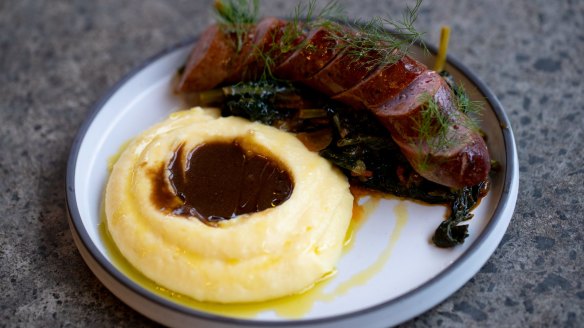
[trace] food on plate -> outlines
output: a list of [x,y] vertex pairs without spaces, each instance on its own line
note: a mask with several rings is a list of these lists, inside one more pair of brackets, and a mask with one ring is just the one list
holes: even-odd
[[471,209],[488,190],[488,175],[491,169],[491,162],[486,143],[471,114],[474,105],[462,87],[455,84],[446,72],[435,72],[408,55],[407,51],[418,35],[412,26],[420,2],[411,10],[403,23],[388,22],[396,30],[390,33],[383,25],[389,21],[377,20],[360,24],[349,23],[343,24],[325,17],[335,8],[328,4],[318,15],[312,1],[305,10],[305,21],[296,16],[288,20],[271,17],[257,19],[257,6],[241,1],[216,1],[216,8],[221,22],[209,27],[195,44],[176,85],[176,91],[197,104],[213,104],[223,108],[223,115],[235,115],[262,122],[295,133],[309,145],[313,145],[321,154],[343,169],[354,184],[434,203],[448,203],[451,209],[450,217],[437,229],[433,242],[440,247],[450,247],[462,243],[468,234],[466,225],[458,225],[472,217]]
[[309,151],[294,135],[260,123],[255,123],[239,117],[221,117],[217,109],[194,108],[172,114],[169,118],[144,132],[130,142],[114,165],[106,188],[105,203],[107,227],[115,243],[125,258],[147,277],[164,287],[200,301],[227,303],[261,301],[301,292],[332,272],[339,257],[352,214],[353,200],[346,177],[334,166],[316,153]]
[[[345,38],[334,34],[352,32],[332,30],[322,27],[307,30],[299,29],[296,42],[300,45],[293,51],[279,52],[272,61],[271,72],[275,78],[305,84],[326,95],[353,108],[368,110],[375,114],[380,122],[385,125],[398,145],[416,171],[425,178],[440,184],[457,188],[474,185],[486,179],[490,168],[490,159],[486,145],[479,132],[468,128],[468,117],[456,108],[455,97],[449,86],[440,75],[408,56],[395,51],[396,60],[365,69],[357,69],[355,77],[347,66],[334,64],[340,62],[356,61],[355,66],[366,66],[354,58],[351,51],[340,51]],[[177,87],[180,92],[192,92],[209,90],[218,85],[238,81],[245,81],[258,76],[258,72],[251,74],[246,72],[263,67],[263,57],[253,55],[254,50],[238,52],[231,37],[217,25],[212,25],[195,46]],[[268,54],[283,47],[279,40],[288,27],[291,22],[272,23],[276,18],[266,18],[257,24],[262,27],[260,35],[270,34],[272,38],[256,37],[257,30],[253,24],[245,35],[244,49],[263,49]],[[424,137],[419,132],[428,102],[432,102],[436,116],[449,122],[442,132]],[[368,61],[376,62],[381,54],[371,51]],[[196,83],[196,79],[203,79],[202,83]],[[208,65],[211,61],[220,65]]]
[[312,1],[306,9],[306,19],[257,18],[257,1],[215,1],[220,22],[209,27],[195,44],[178,78],[174,89],[193,105],[209,107],[178,112],[141,134],[128,145],[114,165],[106,188],[105,203],[107,227],[119,250],[132,265],[157,284],[200,301],[225,303],[256,302],[302,292],[335,270],[352,214],[353,198],[350,185],[432,203],[449,204],[449,216],[438,228],[432,240],[439,248],[460,245],[468,235],[468,226],[461,223],[472,218],[471,210],[486,193],[491,163],[485,140],[472,117],[474,103],[446,72],[436,72],[409,56],[407,50],[418,35],[411,27],[419,1],[404,24],[391,23],[397,30],[389,34],[380,20],[362,24],[342,24],[325,17],[335,6],[329,5],[317,15]]

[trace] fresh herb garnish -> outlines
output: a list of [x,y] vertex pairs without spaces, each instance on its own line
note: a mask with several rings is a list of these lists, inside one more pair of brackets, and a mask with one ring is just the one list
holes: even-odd
[[304,38],[307,31],[316,28],[325,28],[331,32],[329,36],[335,40],[339,51],[346,49],[346,53],[352,57],[354,61],[367,68],[372,69],[380,65],[390,65],[400,60],[403,56],[407,55],[411,46],[420,40],[423,34],[417,31],[414,26],[422,0],[417,0],[415,6],[411,8],[408,6],[401,21],[394,20],[387,17],[378,16],[368,20],[349,20],[346,16],[344,9],[335,1],[330,1],[320,8],[317,5],[315,0],[311,0],[306,3],[301,1],[295,8],[293,14],[284,27],[279,38],[265,53],[255,52],[264,63],[267,71],[263,77],[273,78],[270,71],[274,68],[278,56],[282,56],[311,45]]
[[418,118],[413,121],[414,128],[417,132],[416,138],[412,138],[411,142],[418,148],[419,156],[422,159],[416,164],[419,171],[424,172],[432,169],[431,153],[436,153],[449,147],[456,141],[452,139],[452,135],[449,131],[454,123],[450,117],[441,108],[432,95],[425,93],[419,96],[419,102],[423,104]]
[[482,112],[484,104],[480,101],[472,101],[462,85],[455,83],[451,75],[444,70],[440,74],[444,77],[453,94],[451,111],[445,112],[433,97],[427,93],[420,95],[419,102],[423,104],[420,117],[414,122],[415,128],[418,132],[417,139],[412,142],[418,146],[420,154],[424,154],[422,161],[418,164],[420,170],[428,170],[430,165],[430,153],[436,153],[454,145],[457,141],[452,138],[457,135],[449,132],[455,125],[462,126],[470,130],[479,131],[479,123],[478,119]]
[[[347,52],[354,60],[368,69],[372,69],[381,65],[389,65],[398,61],[409,52],[409,48],[421,39],[422,33],[416,30],[414,26],[422,0],[417,0],[413,8],[407,7],[403,14],[401,22],[387,17],[376,16],[369,20],[364,21],[359,19],[351,21],[344,19],[342,24],[337,25],[337,30],[340,32],[332,34],[332,37],[338,39]],[[350,28],[349,32],[346,27]]]
[[449,86],[455,97],[453,97],[454,102],[454,106],[462,113],[468,116],[471,121],[467,122],[469,128],[478,129],[479,125],[479,118],[484,108],[484,102],[477,100],[471,100],[463,84],[455,82],[453,76],[448,72],[443,70],[439,74],[442,76]]
[[235,34],[236,38],[236,48],[237,52],[241,51],[245,37],[249,30],[250,25],[257,23],[259,16],[259,0],[215,0],[214,7],[215,15],[221,26],[226,32]]
[[[415,29],[414,25],[422,0],[417,0],[414,7],[407,7],[400,22],[386,17],[377,16],[369,20],[349,20],[346,16],[344,9],[335,1],[330,1],[320,8],[315,0],[311,0],[307,2],[300,2],[295,8],[292,16],[282,30],[278,41],[265,51],[253,51],[264,63],[265,71],[262,76],[266,78],[272,78],[271,71],[277,61],[276,57],[283,56],[302,48],[310,46],[303,38],[308,30],[321,27],[331,30],[330,36],[335,39],[340,49],[346,49],[346,53],[356,62],[368,69],[372,69],[380,65],[389,65],[398,61],[409,52],[409,48],[415,43],[420,41],[422,34]],[[241,51],[250,26],[258,22],[259,6],[259,0],[215,0],[215,11],[217,19],[226,32],[235,34],[237,52]]]
[[452,120],[440,107],[440,106],[433,97],[427,93],[425,93],[420,96],[420,102],[424,104],[421,110],[421,114],[420,119],[416,122],[419,135],[418,135],[421,146],[426,146],[434,150],[440,150],[450,145],[452,141],[449,136],[448,131],[453,124]]
[[315,0],[311,0],[306,3],[301,1],[294,9],[293,14],[284,27],[278,41],[273,43],[271,48],[269,48],[266,54],[259,54],[266,64],[265,66],[269,71],[277,60],[277,57],[288,54],[304,47],[310,46],[304,38],[306,32],[311,29],[319,27],[323,27],[336,28],[337,23],[333,21],[340,17],[344,17],[344,9],[335,1],[331,1],[326,4],[322,8],[318,8]]

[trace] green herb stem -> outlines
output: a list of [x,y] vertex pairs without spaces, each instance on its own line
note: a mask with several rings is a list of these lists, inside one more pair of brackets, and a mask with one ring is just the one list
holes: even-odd
[[215,16],[221,25],[227,33],[233,33],[236,37],[236,48],[237,52],[241,51],[243,46],[244,40],[249,30],[250,25],[257,23],[259,16],[259,0],[216,0],[214,6]]

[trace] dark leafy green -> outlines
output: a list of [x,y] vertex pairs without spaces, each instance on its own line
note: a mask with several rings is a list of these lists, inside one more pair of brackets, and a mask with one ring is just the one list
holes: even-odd
[[293,86],[287,83],[261,81],[257,82],[242,83],[232,86],[224,88],[225,98],[222,112],[225,117],[230,115],[243,117],[253,121],[258,121],[268,125],[272,125],[277,121],[285,119],[293,114],[290,110],[282,109],[278,104],[278,97],[282,97],[286,93],[292,93],[296,91]]
[[468,237],[468,225],[464,224],[460,226],[460,223],[472,219],[473,215],[471,211],[474,207],[487,188],[486,182],[482,182],[477,185],[470,187],[465,187],[455,192],[455,196],[450,205],[450,214],[448,218],[440,224],[435,233],[432,240],[436,246],[444,248],[453,247],[464,242],[465,238]]
[[328,109],[334,132],[333,141],[328,147],[320,152],[321,155],[343,169],[353,184],[403,197],[412,198],[433,204],[440,203],[448,203],[452,198],[452,194],[449,188],[436,184],[425,179],[415,172],[391,137],[386,128],[377,121],[373,114],[365,111],[356,111],[333,103]]

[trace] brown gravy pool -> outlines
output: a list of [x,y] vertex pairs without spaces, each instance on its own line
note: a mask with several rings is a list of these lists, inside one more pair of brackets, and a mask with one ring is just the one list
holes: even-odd
[[[162,165],[152,176],[154,187],[151,200],[162,210],[178,216],[194,216],[206,224],[215,225],[218,221],[230,219],[242,214],[258,212],[281,204],[289,198],[293,189],[293,182],[289,173],[281,164],[267,156],[243,149],[237,140],[232,142],[211,142],[202,144],[185,155],[184,143],[177,148],[167,166]],[[165,178],[168,169],[168,183]]]

